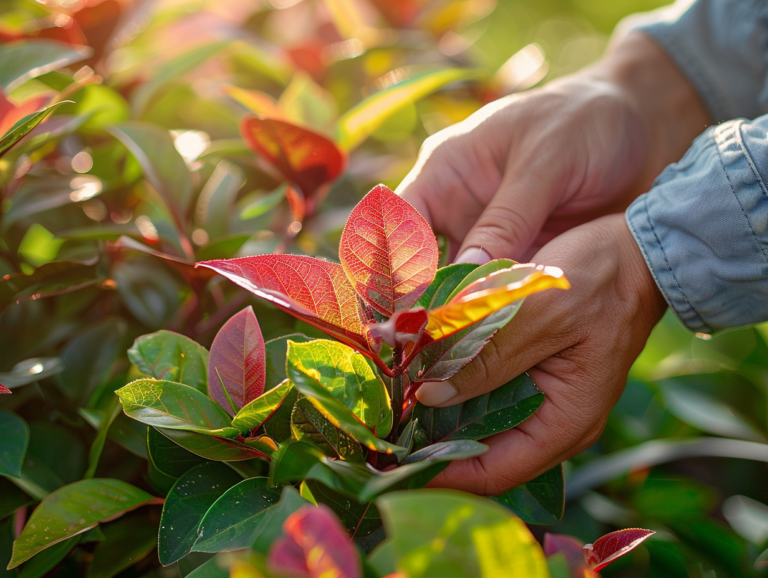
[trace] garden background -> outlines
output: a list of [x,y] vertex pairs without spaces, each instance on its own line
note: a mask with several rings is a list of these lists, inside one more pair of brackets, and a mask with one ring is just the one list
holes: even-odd
[[[118,478],[164,494],[179,475],[151,462],[139,424],[119,415],[107,432],[102,426],[116,403],[113,392],[129,380],[127,351],[137,336],[163,329],[181,332],[208,347],[224,320],[252,304],[266,340],[298,331],[318,338],[321,333],[227,283],[190,266],[196,261],[283,251],[333,258],[349,210],[378,182],[394,189],[415,162],[424,138],[463,119],[491,100],[578,70],[601,56],[615,25],[627,14],[659,7],[664,1],[558,0],[134,0],[3,0],[0,10],[0,85],[18,107],[31,102],[55,107],[47,119],[13,147],[0,140],[0,381],[14,393],[0,399],[0,444],[13,426],[10,412],[27,422],[30,434],[22,470],[0,476],[0,576],[181,576],[188,572],[178,564],[160,568],[155,551],[160,512],[147,508],[131,513],[90,542],[83,541],[16,570],[5,571],[20,515],[54,490],[84,478]],[[565,465],[567,506],[561,522],[531,528],[540,539],[545,531],[573,535],[585,542],[622,527],[651,528],[657,536],[602,572],[604,576],[694,578],[768,576],[768,325],[711,336],[693,336],[669,312],[653,333],[598,444]],[[334,141],[347,159],[342,174],[309,199],[293,199],[272,170],[244,146],[238,124],[250,112],[306,126]],[[10,120],[14,110],[0,108],[2,133],[39,105]]]

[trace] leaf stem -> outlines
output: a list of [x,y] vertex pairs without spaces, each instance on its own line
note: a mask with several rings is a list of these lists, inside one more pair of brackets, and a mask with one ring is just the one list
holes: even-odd
[[390,395],[393,413],[393,426],[389,436],[389,441],[395,443],[399,436],[399,428],[403,407],[403,380],[402,376],[403,370],[403,353],[402,346],[398,345],[393,349],[392,376],[390,381],[391,385]]

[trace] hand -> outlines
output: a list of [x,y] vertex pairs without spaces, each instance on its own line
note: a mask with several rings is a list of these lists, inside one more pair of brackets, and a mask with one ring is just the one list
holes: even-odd
[[441,407],[450,406],[485,393],[527,370],[547,398],[535,414],[516,428],[483,440],[491,449],[479,457],[454,462],[429,485],[433,487],[449,487],[484,495],[498,495],[537,476],[594,444],[601,434],[609,412],[621,394],[631,365],[642,349],[650,332],[665,310],[666,305],[626,224],[623,215],[613,215],[573,229],[550,242],[535,255],[534,261],[562,267],[572,286],[569,291],[547,291],[529,297],[514,320],[499,332],[478,357],[448,382],[424,383],[416,395],[423,404]]
[[708,122],[708,116],[693,87],[654,40],[639,32],[628,34],[602,62],[587,71],[551,83],[541,88],[493,102],[462,122],[426,139],[416,165],[396,190],[426,217],[436,231],[447,236],[458,261],[482,262],[503,257],[526,261],[545,243],[567,229],[602,216],[623,211],[640,193],[645,192],[664,166],[680,158]]

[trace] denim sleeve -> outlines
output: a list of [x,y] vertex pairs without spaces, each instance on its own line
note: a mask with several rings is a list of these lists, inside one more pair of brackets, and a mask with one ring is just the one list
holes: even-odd
[[768,114],[754,121],[734,120],[712,127],[698,137],[680,162],[668,166],[655,181],[651,190],[637,199],[626,212],[626,220],[658,285],[670,306],[687,327],[694,331],[708,333],[727,328],[768,321],[768,144]]
[[692,3],[688,0],[679,0],[674,6],[634,19],[642,24],[633,27],[650,35],[662,46],[695,86],[713,118],[717,122],[741,117],[753,119],[768,112],[768,2],[764,0],[698,0]]

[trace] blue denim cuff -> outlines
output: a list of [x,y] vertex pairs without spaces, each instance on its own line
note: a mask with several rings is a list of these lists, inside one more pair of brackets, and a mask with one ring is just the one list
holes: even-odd
[[709,333],[724,329],[768,320],[768,190],[765,185],[768,175],[768,115],[754,122],[733,121],[711,128],[699,137],[680,162],[667,167],[657,179],[650,192],[638,198],[626,211],[626,220],[665,299],[684,324],[693,331]]
[[699,0],[684,11],[674,11],[674,16],[664,17],[672,11],[661,11],[660,16],[650,23],[635,27],[657,40],[696,88],[715,122],[741,117],[753,119],[768,112],[768,88],[765,83],[768,78],[768,3],[763,0]]

